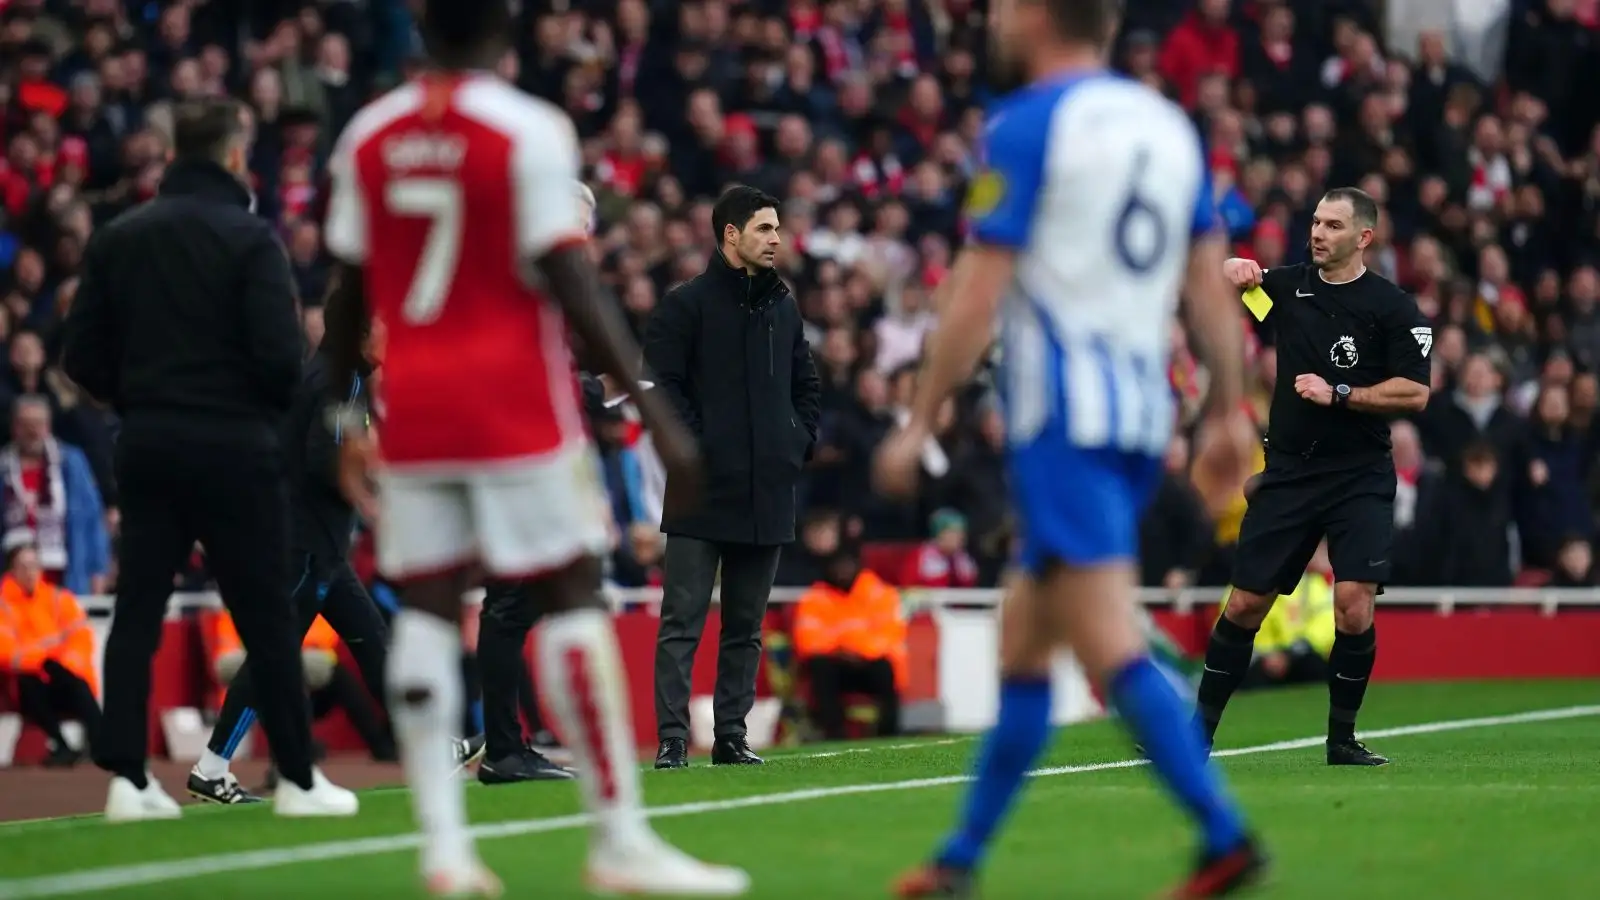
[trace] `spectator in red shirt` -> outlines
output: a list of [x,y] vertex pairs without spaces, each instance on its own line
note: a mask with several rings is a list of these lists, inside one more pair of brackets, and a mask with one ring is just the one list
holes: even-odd
[[1176,90],[1180,101],[1185,108],[1193,108],[1197,99],[1199,82],[1204,75],[1220,72],[1232,79],[1240,75],[1238,34],[1227,24],[1231,0],[1200,0],[1198,6],[1169,35],[1162,49],[1158,65],[1159,71]]
[[976,562],[966,550],[967,536],[966,518],[959,512],[947,508],[935,512],[930,521],[931,539],[921,544],[908,559],[901,580],[902,587],[943,588],[971,588],[977,584],[978,572]]

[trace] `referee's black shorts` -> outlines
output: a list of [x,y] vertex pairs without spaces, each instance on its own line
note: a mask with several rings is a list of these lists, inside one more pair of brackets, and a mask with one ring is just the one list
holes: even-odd
[[1297,587],[1322,538],[1327,537],[1331,567],[1336,581],[1376,583],[1380,588],[1390,578],[1396,472],[1388,455],[1352,459],[1307,457],[1268,450],[1265,469],[1248,503],[1235,552],[1232,586],[1251,593],[1269,595],[1290,593]]

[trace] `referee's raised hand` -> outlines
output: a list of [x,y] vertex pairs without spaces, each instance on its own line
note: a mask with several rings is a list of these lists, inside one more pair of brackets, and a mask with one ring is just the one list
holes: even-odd
[[1258,263],[1252,260],[1240,258],[1234,258],[1226,261],[1223,266],[1224,277],[1237,289],[1243,291],[1257,287],[1262,284],[1264,271]]

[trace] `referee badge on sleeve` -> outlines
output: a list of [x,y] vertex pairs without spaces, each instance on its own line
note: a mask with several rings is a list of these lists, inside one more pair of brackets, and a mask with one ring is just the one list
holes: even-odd
[[997,172],[987,168],[975,177],[968,189],[965,206],[965,214],[973,218],[983,218],[993,213],[1005,198],[1007,187],[1003,177]]
[[1419,326],[1411,328],[1411,333],[1419,346],[1421,354],[1424,358],[1427,358],[1431,350],[1433,342],[1433,331],[1431,327],[1423,326]]

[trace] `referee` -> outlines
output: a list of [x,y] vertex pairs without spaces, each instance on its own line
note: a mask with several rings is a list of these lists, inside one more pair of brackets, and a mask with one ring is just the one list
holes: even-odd
[[180,808],[146,772],[150,669],[177,570],[198,539],[242,638],[268,738],[284,780],[275,800],[279,814],[300,816],[353,815],[358,805],[354,794],[332,785],[314,768],[295,610],[284,593],[289,563],[289,508],[280,431],[300,380],[304,348],[287,256],[269,224],[253,214],[254,198],[245,183],[251,135],[243,109],[229,100],[182,103],[174,113],[174,157],[154,200],[117,218],[95,234],[86,250],[78,295],[64,326],[64,371],[90,395],[113,406],[124,421],[115,458],[123,521],[115,615],[104,655],[105,684],[103,738],[95,750],[96,762],[113,775],[105,815],[113,821],[176,817]]
[[1271,403],[1265,465],[1242,521],[1234,565],[1232,594],[1210,637],[1198,699],[1199,715],[1210,743],[1228,700],[1248,675],[1256,633],[1278,597],[1295,589],[1324,536],[1333,570],[1336,633],[1328,663],[1329,709],[1326,760],[1329,765],[1382,766],[1389,761],[1355,739],[1355,724],[1375,662],[1374,602],[1390,575],[1396,473],[1389,452],[1389,418],[1422,411],[1428,400],[1432,330],[1412,298],[1363,264],[1379,214],[1373,198],[1358,189],[1338,187],[1323,196],[1312,218],[1311,263],[1264,270],[1250,260],[1230,259],[1224,275],[1241,291],[1260,286],[1272,301],[1268,310],[1256,310],[1275,337],[1279,373]]

